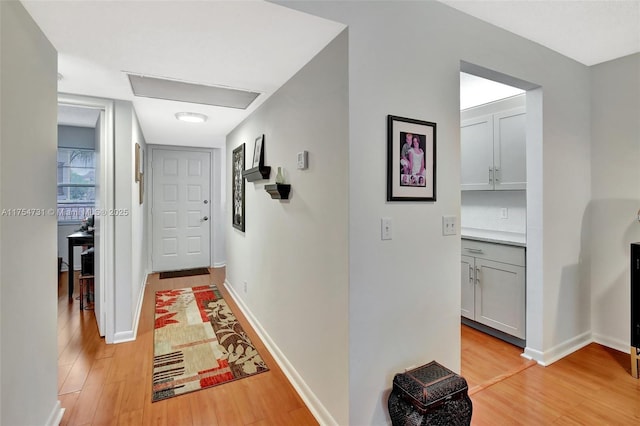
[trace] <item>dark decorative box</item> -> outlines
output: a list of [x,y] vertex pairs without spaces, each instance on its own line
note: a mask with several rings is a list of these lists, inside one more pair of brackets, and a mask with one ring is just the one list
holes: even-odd
[[433,360],[427,364],[403,373],[396,374],[393,380],[393,389],[388,401],[389,412],[393,426],[408,425],[424,426],[429,425],[471,425],[472,404],[468,394],[468,386],[465,379]]

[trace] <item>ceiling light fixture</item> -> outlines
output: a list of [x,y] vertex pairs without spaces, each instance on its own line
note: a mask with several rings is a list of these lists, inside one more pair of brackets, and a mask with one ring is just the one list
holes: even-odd
[[208,118],[208,116],[200,113],[190,112],[179,112],[175,114],[176,119],[187,122],[194,123],[201,123],[205,122]]

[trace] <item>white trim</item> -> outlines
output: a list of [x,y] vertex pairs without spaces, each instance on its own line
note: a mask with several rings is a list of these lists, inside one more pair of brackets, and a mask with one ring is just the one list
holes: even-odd
[[127,330],[129,331],[124,331],[115,333],[114,336],[112,343],[116,344],[134,341],[136,340],[135,330]]
[[581,349],[589,344],[594,342],[591,332],[588,331],[564,342],[546,351],[542,352],[527,347],[522,355],[524,358],[535,360],[539,365],[548,366],[572,353]]
[[65,410],[61,405],[61,402],[58,400],[55,405],[45,424],[47,426],[58,426],[60,423],[63,417]]
[[140,287],[140,292],[138,296],[138,301],[136,309],[134,313],[133,336],[134,340],[136,339],[139,326],[139,322],[141,314],[144,296],[148,275],[149,274],[145,272],[143,277],[143,281]]
[[[115,126],[115,108],[113,100],[101,98],[58,93],[58,104],[63,104],[98,109],[104,111],[104,146],[100,147],[100,187],[103,192],[99,193],[100,207],[107,211],[115,209],[115,178],[114,174]],[[114,300],[115,286],[115,250],[114,246],[115,236],[115,217],[111,215],[101,216],[101,225],[99,270],[101,293],[96,296],[101,297],[100,308],[101,313],[100,317],[96,316],[100,335],[104,335],[106,343],[113,343],[115,339],[114,333],[115,327],[115,304]]]
[[263,342],[279,366],[291,383],[316,419],[322,425],[336,425],[338,424],[311,389],[271,338],[256,318],[254,317],[249,309],[238,295],[229,281],[225,279],[224,285],[240,309]]
[[629,342],[607,336],[602,335],[598,334],[593,334],[593,341],[599,344],[619,351],[628,354],[629,352]]
[[214,263],[213,268],[219,268],[226,267],[226,262],[221,262],[217,263]]

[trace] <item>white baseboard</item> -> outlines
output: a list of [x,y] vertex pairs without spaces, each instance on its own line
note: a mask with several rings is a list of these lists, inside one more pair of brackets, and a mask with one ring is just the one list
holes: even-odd
[[58,426],[60,423],[63,417],[65,410],[65,409],[61,407],[61,404],[59,400],[57,400],[55,405],[48,419],[47,418],[46,426]]
[[134,320],[132,326],[132,330],[115,333],[113,341],[114,344],[128,342],[136,340],[139,321],[142,309],[144,293],[148,274],[145,273],[143,281],[140,287],[140,292],[138,296],[137,306],[134,312]]
[[225,286],[240,309],[261,339],[276,361],[279,366],[305,403],[320,425],[336,425],[338,424],[321,402],[316,396],[311,389],[271,338],[259,322],[253,315],[229,281],[225,279]]
[[219,263],[214,263],[212,267],[215,268],[219,268],[226,267],[226,262],[217,262]]
[[144,294],[148,277],[148,273],[145,272],[143,275],[143,279],[140,288],[140,292],[138,296],[138,302],[135,313],[134,324],[133,328],[134,336],[134,340],[137,336],[137,334],[142,308],[144,298]]
[[543,352],[527,347],[522,355],[524,357],[535,361],[542,366],[548,366],[555,362],[576,351],[593,342],[592,333],[588,331],[564,342],[548,350]]
[[598,334],[593,334],[593,340],[597,343],[602,345],[625,353],[629,353],[630,345],[629,341],[626,341]]

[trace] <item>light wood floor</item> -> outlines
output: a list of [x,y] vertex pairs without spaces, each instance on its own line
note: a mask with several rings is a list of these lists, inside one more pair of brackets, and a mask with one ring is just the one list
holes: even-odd
[[[246,425],[318,425],[316,421],[224,288],[224,269],[211,269],[211,275],[159,280],[158,274],[151,274],[148,279],[136,341],[108,346],[98,335],[96,322],[92,311],[79,311],[79,301],[74,299],[72,305],[68,302],[66,273],[60,278],[58,309],[59,399],[65,411],[61,425],[205,425],[209,426]],[[154,295],[157,290],[205,285],[214,282],[269,367],[270,371],[230,383],[157,402],[151,403],[151,374],[152,370]]]
[[462,326],[462,363],[461,374],[468,380],[473,404],[472,425],[640,425],[640,381],[630,376],[630,357],[628,353],[624,353],[593,343],[547,367],[543,367],[521,357],[521,349],[470,328]]
[[[59,398],[65,411],[61,425],[221,425],[317,425],[315,420],[224,288],[224,269],[211,269],[212,275],[159,280],[157,274],[149,276],[136,342],[108,345],[98,335],[93,311],[79,311],[79,300],[68,303],[65,274],[60,278],[58,310]],[[468,380],[473,406],[472,425],[640,425],[640,380],[631,378],[629,355],[593,344],[545,368],[521,357],[521,349],[464,326],[462,330],[462,375]],[[178,288],[206,284],[212,281],[216,284],[270,368],[268,372],[234,382],[151,404],[151,362],[152,358],[154,294],[159,289]]]

